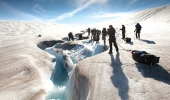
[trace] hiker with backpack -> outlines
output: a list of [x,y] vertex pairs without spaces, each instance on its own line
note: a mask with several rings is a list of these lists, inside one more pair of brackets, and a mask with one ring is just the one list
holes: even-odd
[[125,32],[125,26],[123,24],[122,27],[120,30],[122,30],[122,39],[125,39],[125,34],[126,30]]
[[142,27],[141,26],[138,22],[135,26],[135,28],[134,32],[136,32],[136,40],[137,38],[140,39],[140,31]]
[[105,45],[106,43],[106,37],[107,33],[106,28],[103,28],[102,33],[102,39],[104,42]]
[[73,32],[69,32],[68,34],[69,42],[71,38],[74,42],[74,37],[72,33]]
[[112,25],[109,25],[109,28],[107,33],[109,36],[109,45],[110,47],[109,54],[113,53],[112,52],[112,42],[114,45],[117,53],[118,51],[119,50],[116,42],[115,33],[116,32]]
[[96,41],[97,39],[96,35],[97,37],[97,31],[95,27],[92,32],[93,41]]

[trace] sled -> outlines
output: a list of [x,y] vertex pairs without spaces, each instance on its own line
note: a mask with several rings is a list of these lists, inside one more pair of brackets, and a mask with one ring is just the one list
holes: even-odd
[[128,38],[128,37],[124,39],[126,43],[127,43],[131,42],[131,38]]
[[147,53],[146,51],[142,51],[132,50],[131,54],[132,52],[132,56],[133,60],[135,60],[137,62],[145,64],[152,65],[158,63],[159,63],[159,61],[160,57],[158,57],[152,54]]

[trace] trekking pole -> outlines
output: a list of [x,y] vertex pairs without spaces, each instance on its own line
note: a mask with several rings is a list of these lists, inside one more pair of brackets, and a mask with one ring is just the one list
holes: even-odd
[[134,41],[135,39],[135,30],[134,32]]
[[124,51],[125,49],[117,43]]
[[125,49],[117,43],[123,50],[127,51],[131,51],[132,50],[127,50]]
[[119,31],[119,35],[121,36],[120,32],[120,28]]

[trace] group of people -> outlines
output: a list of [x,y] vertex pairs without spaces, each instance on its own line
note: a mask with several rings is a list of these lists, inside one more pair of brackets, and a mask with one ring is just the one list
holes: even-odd
[[88,39],[90,35],[91,32],[91,39],[93,39],[95,41],[99,41],[101,32],[100,30],[95,28],[90,30],[90,28],[87,29],[88,33]]
[[[136,38],[136,39],[140,39],[140,31],[142,27],[138,22],[135,26],[135,30],[134,30]],[[125,35],[126,29],[124,25],[121,26],[123,27],[119,30],[122,30],[122,39],[125,39]]]
[[[106,31],[106,28],[103,28],[102,33],[102,38],[104,41],[104,45],[106,42],[106,36],[108,33],[109,39],[109,45],[110,47],[109,54],[113,53],[112,52],[112,42],[115,48],[117,53],[119,50],[119,49],[117,45],[115,35],[116,31],[111,24],[110,26],[109,24],[109,27]],[[140,39],[140,31],[142,27],[141,26],[138,22],[135,26],[135,30],[134,31],[136,36],[136,40],[137,38]],[[124,25],[121,26],[123,27],[119,30],[122,30],[122,39],[125,39],[125,35],[126,29]]]
[[[116,42],[116,38],[115,35],[116,31],[112,25],[109,25],[109,28],[107,29],[104,27],[102,30],[102,32],[100,30],[99,30],[95,28],[90,30],[90,28],[87,29],[88,35],[89,38],[91,32],[91,39],[93,39],[95,41],[99,41],[100,36],[101,32],[102,34],[102,38],[104,42],[105,45],[106,43],[106,37],[108,34],[109,38],[109,45],[110,49],[109,50],[109,54],[113,53],[112,52],[112,42],[115,48],[117,53],[119,50],[119,49]],[[140,31],[142,27],[141,26],[138,22],[135,26],[135,30],[134,31],[136,36],[136,40],[137,38],[140,39]],[[122,30],[122,39],[125,39],[125,35],[126,31],[125,25],[122,25],[122,28],[119,30]],[[72,33],[71,31],[68,35],[69,38],[69,42],[71,38],[74,42],[74,37]]]
[[108,34],[109,38],[109,47],[110,45],[109,54],[113,53],[112,52],[112,42],[115,48],[117,53],[119,50],[119,49],[116,42],[116,38],[115,35],[116,31],[112,25],[109,25],[109,27],[106,31],[106,28],[103,28],[102,33],[102,38],[104,41],[104,45],[106,42],[106,37]]

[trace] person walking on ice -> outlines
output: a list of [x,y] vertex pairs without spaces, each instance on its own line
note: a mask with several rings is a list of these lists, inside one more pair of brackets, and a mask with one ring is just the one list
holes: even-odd
[[104,41],[104,45],[106,45],[106,37],[107,33],[106,28],[103,28],[102,33],[102,40]]
[[125,26],[123,24],[122,27],[120,30],[122,30],[122,39],[125,39],[125,34],[126,30],[125,32]]
[[88,39],[90,35],[90,28],[87,29],[88,33]]
[[136,32],[136,40],[137,38],[140,39],[140,31],[142,27],[141,26],[138,22],[135,26],[135,28],[134,32]]
[[113,53],[112,52],[112,43],[113,43],[117,53],[119,51],[116,41],[115,34],[115,30],[112,25],[109,25],[108,33],[107,33],[109,36],[109,45],[110,47],[109,54]]

